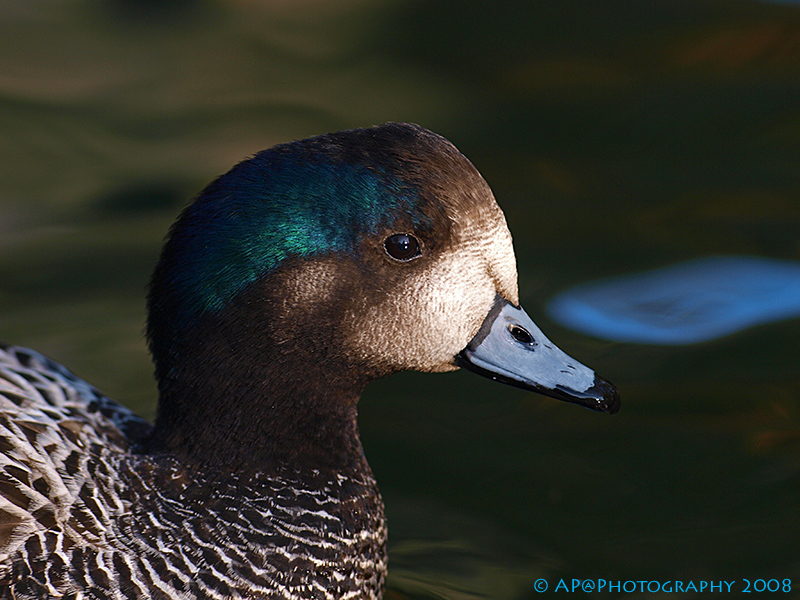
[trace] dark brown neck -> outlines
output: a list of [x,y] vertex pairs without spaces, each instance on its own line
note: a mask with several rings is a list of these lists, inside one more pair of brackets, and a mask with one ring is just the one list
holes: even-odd
[[[312,396],[293,396],[294,401],[268,394],[261,395],[261,390],[216,390],[182,389],[180,401],[162,399],[162,404],[171,408],[160,412],[153,435],[146,445],[147,451],[172,454],[200,464],[214,465],[234,471],[260,471],[275,472],[307,469],[345,471],[362,466],[363,456],[357,426],[356,398],[327,394],[322,402]],[[174,410],[192,403],[191,412]]]
[[363,468],[365,464],[357,428],[357,401],[367,380],[354,374],[358,372],[325,343],[315,338],[313,327],[294,327],[295,334],[275,330],[275,323],[270,321],[268,306],[259,302],[257,311],[249,311],[253,305],[244,298],[224,314],[206,318],[183,336],[172,352],[172,364],[159,370],[159,411],[153,436],[142,446],[144,452],[177,455],[200,464],[211,464],[236,471],[282,471],[294,469],[344,471]]

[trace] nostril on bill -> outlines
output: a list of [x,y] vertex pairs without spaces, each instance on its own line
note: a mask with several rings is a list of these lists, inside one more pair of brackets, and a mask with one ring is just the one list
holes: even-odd
[[523,344],[531,346],[537,345],[532,335],[524,328],[516,324],[510,324],[508,327],[508,331],[515,340]]

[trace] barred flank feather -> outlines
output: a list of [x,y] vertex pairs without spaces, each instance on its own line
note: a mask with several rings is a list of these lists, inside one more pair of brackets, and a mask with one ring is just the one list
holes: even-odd
[[380,597],[386,572],[383,508],[371,473],[355,476],[290,473],[244,477],[233,474],[193,472],[173,458],[131,453],[132,446],[149,432],[150,425],[53,362],[30,350],[11,347],[0,350],[0,598],[165,599],[169,598],[364,599]]

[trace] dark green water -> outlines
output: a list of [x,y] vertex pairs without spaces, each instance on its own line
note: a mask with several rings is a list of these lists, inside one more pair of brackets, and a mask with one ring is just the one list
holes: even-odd
[[[166,229],[190,196],[241,158],[277,142],[389,120],[415,121],[450,138],[481,169],[506,213],[518,253],[522,303],[553,341],[619,385],[623,410],[611,418],[460,373],[445,375],[402,374],[369,387],[359,416],[364,445],[385,497],[390,524],[390,597],[532,599],[536,579],[567,579],[725,581],[788,579],[800,590],[800,319],[761,326],[704,344],[665,347],[602,342],[564,329],[545,317],[545,301],[573,284],[709,255],[736,254],[800,260],[800,8],[739,0],[607,2],[262,2],[0,1],[0,339],[37,348],[128,405],[152,417],[155,395],[143,337],[144,289]],[[655,597],[641,591],[608,595]]]

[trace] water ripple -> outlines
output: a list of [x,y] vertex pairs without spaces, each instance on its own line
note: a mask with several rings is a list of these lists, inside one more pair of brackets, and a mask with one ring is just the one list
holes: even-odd
[[653,271],[577,286],[555,297],[548,305],[549,314],[558,322],[575,330],[609,340],[656,344],[688,344],[714,339],[759,324],[800,316],[800,262],[729,256],[703,258]]

